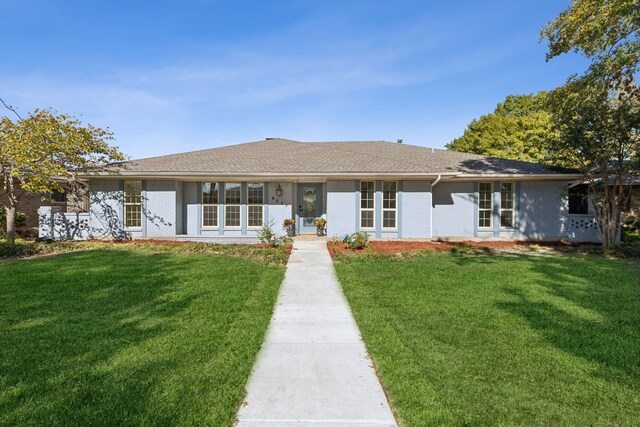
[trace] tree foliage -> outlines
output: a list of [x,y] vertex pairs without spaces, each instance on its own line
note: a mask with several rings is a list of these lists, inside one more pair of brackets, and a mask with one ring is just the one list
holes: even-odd
[[458,151],[516,160],[552,164],[559,164],[550,151],[552,141],[556,136],[551,124],[551,115],[546,105],[548,94],[544,91],[534,95],[509,95],[503,103],[499,103],[493,113],[482,116],[478,119],[474,119],[467,127],[463,135],[446,145],[448,149]]
[[83,125],[76,117],[47,110],[36,110],[27,117],[13,120],[5,116],[0,118],[0,181],[6,194],[5,208],[7,212],[7,237],[10,243],[15,239],[15,214],[21,193],[17,184],[24,190],[37,194],[45,195],[58,191],[65,191],[60,181],[51,178],[61,178],[72,183],[77,182],[75,177],[79,174],[113,161],[124,160],[125,156],[116,148],[108,143],[114,138],[110,131],[89,125]]
[[569,52],[579,52],[593,61],[585,76],[614,76],[622,74],[628,77],[637,72],[640,64],[640,5],[638,0],[573,0],[571,6],[565,10],[556,18],[547,24],[541,31],[541,38],[548,40],[549,46],[547,60]]

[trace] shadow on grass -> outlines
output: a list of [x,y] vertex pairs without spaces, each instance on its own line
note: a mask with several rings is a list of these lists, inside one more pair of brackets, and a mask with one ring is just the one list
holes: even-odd
[[[1,266],[3,278],[0,291],[0,424],[78,425],[189,424],[189,418],[217,422],[215,402],[206,398],[216,393],[227,411],[235,412],[239,391],[228,392],[205,372],[220,358],[228,358],[231,363],[236,355],[227,355],[224,347],[232,337],[225,336],[235,321],[235,315],[244,310],[253,290],[240,279],[250,282],[260,280],[247,261],[237,261],[244,273],[223,266],[208,268],[203,256],[193,257],[122,251],[89,251],[45,259],[15,262]],[[241,395],[244,378],[229,378],[229,387],[239,387]],[[235,287],[233,292],[207,287],[216,282]],[[244,357],[243,351],[237,351],[237,357]]]
[[597,363],[599,370],[591,373],[612,382],[622,382],[640,391],[640,292],[640,269],[627,268],[626,262],[588,257],[562,256],[558,258],[516,255],[528,269],[537,273],[536,283],[543,295],[532,295],[527,289],[516,286],[506,286],[502,289],[512,297],[509,302],[498,302],[497,307],[521,318],[551,345],[569,354]]

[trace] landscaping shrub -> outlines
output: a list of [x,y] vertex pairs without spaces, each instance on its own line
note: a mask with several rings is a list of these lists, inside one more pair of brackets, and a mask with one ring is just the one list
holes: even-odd
[[368,245],[369,237],[367,233],[363,232],[355,232],[350,235],[346,236],[343,240],[347,247],[347,248],[355,250],[364,248]]
[[[0,205],[0,236],[6,235],[6,211],[4,207]],[[22,212],[16,212],[16,229],[19,230],[25,227],[26,223],[26,215]]]
[[614,246],[613,247],[611,252],[616,256],[627,258],[640,258],[640,242],[636,241],[637,242],[622,242]]
[[274,221],[270,221],[264,224],[258,235],[259,240],[262,244],[266,244],[273,247],[277,247],[289,244],[291,243],[291,239],[285,236],[278,236],[273,230]]

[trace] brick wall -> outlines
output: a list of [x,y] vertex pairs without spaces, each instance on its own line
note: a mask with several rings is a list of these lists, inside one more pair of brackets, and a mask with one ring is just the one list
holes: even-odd
[[[26,226],[28,229],[37,230],[38,224],[38,208],[42,206],[51,206],[50,202],[46,200],[43,201],[41,196],[33,193],[22,190],[17,182],[15,183],[18,188],[20,202],[19,200],[18,211],[24,213],[26,217]],[[7,197],[6,192],[2,189],[0,189],[0,203],[4,206],[7,202]],[[65,210],[65,203],[55,203],[56,206],[60,206]],[[3,180],[0,180],[0,188],[4,188]]]

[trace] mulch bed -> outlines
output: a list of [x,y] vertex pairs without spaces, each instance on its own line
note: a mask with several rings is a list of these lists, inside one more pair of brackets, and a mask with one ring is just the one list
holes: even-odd
[[375,253],[397,253],[426,250],[443,251],[449,251],[455,246],[463,244],[469,246],[502,249],[531,246],[532,245],[550,247],[578,247],[580,244],[568,242],[542,242],[520,241],[488,241],[484,242],[472,241],[455,242],[441,241],[426,242],[398,241],[369,241],[368,248],[357,250],[348,249],[344,243],[340,242],[335,246],[335,252],[333,243],[330,240],[327,244],[329,252],[333,258],[337,254],[352,253],[363,253],[369,251]]

